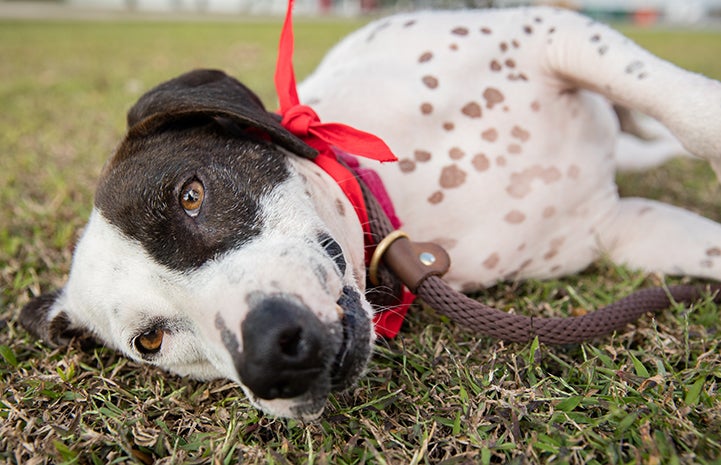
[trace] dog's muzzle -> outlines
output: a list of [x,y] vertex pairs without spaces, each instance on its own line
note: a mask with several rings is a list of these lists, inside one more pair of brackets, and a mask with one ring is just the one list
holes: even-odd
[[270,296],[257,301],[241,325],[243,348],[235,357],[236,369],[243,384],[258,398],[263,400],[305,398],[317,401],[324,400],[331,390],[341,390],[354,382],[364,369],[370,350],[370,321],[363,308],[358,293],[347,287],[338,302],[343,314],[340,323],[325,324],[309,309],[302,304],[285,296]]

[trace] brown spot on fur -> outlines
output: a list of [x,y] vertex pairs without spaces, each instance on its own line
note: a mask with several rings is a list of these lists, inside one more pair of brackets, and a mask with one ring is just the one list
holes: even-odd
[[494,142],[496,141],[498,137],[498,133],[496,129],[492,128],[482,132],[481,137],[485,140],[489,142]]
[[570,165],[567,171],[568,178],[569,177],[573,179],[578,179],[580,174],[580,169],[577,165],[573,164],[571,165]]
[[522,151],[522,149],[520,145],[518,144],[509,144],[509,147],[508,145],[507,149],[510,154],[516,155],[521,153]]
[[463,106],[461,111],[463,114],[471,118],[480,118],[482,114],[481,108],[479,104],[475,102],[470,102]]
[[544,168],[540,165],[535,165],[522,171],[511,173],[510,178],[510,183],[505,190],[514,198],[522,198],[530,193],[532,184],[535,179],[540,179],[547,185],[561,180],[561,173],[557,168],[553,167]]
[[472,160],[472,164],[477,171],[481,172],[485,171],[490,167],[490,163],[488,159],[485,154],[479,153],[474,156]]
[[431,153],[427,151],[421,150],[415,150],[414,153],[414,157],[416,161],[421,162],[426,162],[430,160],[431,158]]
[[499,156],[496,158],[496,162],[498,166],[502,167],[506,165],[506,158],[502,156]]
[[638,216],[642,216],[652,211],[653,210],[652,207],[646,206],[642,208],[641,208],[638,213]]
[[488,269],[492,269],[496,267],[498,264],[500,260],[498,253],[494,253],[490,255],[483,261],[483,266]]
[[517,39],[513,39],[511,43],[514,49],[515,48],[520,48],[520,44]]
[[416,22],[416,20],[409,20],[402,26],[407,27],[409,27],[415,24]]
[[449,150],[449,155],[451,159],[455,160],[459,160],[465,156],[465,152],[459,148],[458,147],[454,147]]
[[450,122],[444,122],[443,125],[443,129],[447,131],[450,131],[454,129],[455,127],[454,123]]
[[433,56],[432,52],[428,51],[427,51],[420,55],[420,56],[418,60],[420,63],[424,63],[430,61],[433,57]]
[[421,113],[425,115],[432,113],[433,109],[433,105],[427,102],[425,102],[421,104],[420,109]]
[[407,173],[414,171],[416,167],[416,163],[412,160],[408,158],[404,158],[399,161],[398,164],[399,167],[402,172]]
[[525,142],[529,140],[530,138],[530,133],[526,130],[521,127],[516,125],[512,128],[511,135],[513,137],[520,140],[520,141]]
[[336,209],[339,216],[345,216],[345,207],[341,199],[336,199],[335,204]]
[[444,196],[443,192],[439,191],[435,191],[432,195],[428,197],[428,202],[432,204],[437,204],[441,202],[443,200]]
[[451,32],[452,34],[462,36],[466,36],[469,32],[467,28],[465,27],[455,27]]
[[536,112],[540,111],[540,103],[537,101],[535,101],[531,103],[531,109],[535,112]]
[[514,60],[509,58],[505,61],[505,65],[510,68],[515,68],[516,64]]
[[437,88],[438,86],[438,79],[435,77],[428,75],[422,77],[422,81],[428,88],[433,89]]
[[466,172],[460,169],[456,164],[452,164],[443,168],[440,177],[439,182],[440,186],[447,189],[450,188],[454,188],[458,187],[464,183],[466,178]]
[[495,72],[501,71],[502,70],[502,66],[498,61],[494,59],[490,64],[490,69]]
[[499,47],[502,52],[506,52],[508,49],[508,44],[505,42],[501,42],[499,45]]
[[533,29],[532,26],[528,25],[525,25],[523,29],[525,33],[530,35],[531,34],[533,33]]
[[504,96],[497,88],[489,87],[484,91],[483,96],[486,101],[487,108],[492,109],[495,105],[500,103],[504,101]]
[[566,239],[560,237],[559,238],[555,238],[550,241],[549,246],[549,251],[542,257],[546,260],[549,260],[556,256]]
[[706,250],[706,255],[710,257],[712,257],[721,256],[721,248],[715,247]]
[[490,28],[486,27],[482,27],[480,30],[483,34],[488,35],[492,33],[492,30]]
[[523,222],[525,220],[526,216],[521,212],[517,210],[513,210],[504,216],[505,221],[511,224],[519,224]]
[[542,213],[543,218],[549,218],[555,215],[556,211],[556,208],[552,206],[545,207]]
[[706,268],[711,268],[713,267],[713,263],[712,260],[702,260],[700,264],[701,267]]

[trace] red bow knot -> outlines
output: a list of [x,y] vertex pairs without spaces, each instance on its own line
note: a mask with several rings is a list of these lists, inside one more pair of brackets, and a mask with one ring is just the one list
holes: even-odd
[[397,160],[387,145],[379,138],[373,135],[339,123],[321,123],[319,117],[310,107],[300,104],[297,92],[292,60],[293,49],[292,11],[294,0],[289,0],[285,21],[281,33],[278,58],[275,76],[275,83],[280,105],[280,113],[282,117],[282,125],[292,133],[304,140],[307,144],[323,153],[332,154],[331,145],[348,153],[384,162]]
[[283,115],[281,124],[288,130],[295,135],[303,139],[312,135],[313,135],[313,127],[320,124],[320,119],[314,110],[310,106],[298,104],[291,107],[284,112]]

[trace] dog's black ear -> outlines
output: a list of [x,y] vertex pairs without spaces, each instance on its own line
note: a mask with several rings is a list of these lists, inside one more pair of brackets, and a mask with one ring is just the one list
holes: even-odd
[[147,134],[156,130],[160,127],[176,120],[198,116],[221,118],[227,118],[245,127],[253,128],[267,134],[273,142],[298,155],[309,158],[314,158],[317,152],[287,130],[280,124],[278,116],[267,111],[258,96],[240,82],[221,71],[201,69],[192,71],[159,85],[144,94],[128,113],[129,136]]
[[61,294],[60,290],[38,296],[23,307],[19,316],[19,321],[24,328],[34,336],[52,345],[67,345],[72,338],[81,339],[83,347],[89,346],[88,342],[93,340],[91,334],[84,329],[73,326],[67,314],[63,311],[55,308]]

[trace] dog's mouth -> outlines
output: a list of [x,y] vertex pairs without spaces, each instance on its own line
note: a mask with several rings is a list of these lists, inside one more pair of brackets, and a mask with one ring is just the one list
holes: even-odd
[[331,365],[331,386],[333,391],[341,391],[353,384],[363,371],[369,357],[370,340],[369,319],[362,305],[359,293],[348,286],[343,289],[343,293],[337,303],[343,314],[341,318],[342,336],[340,347]]

